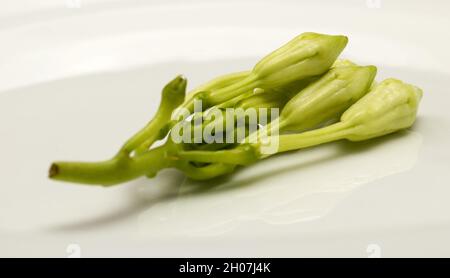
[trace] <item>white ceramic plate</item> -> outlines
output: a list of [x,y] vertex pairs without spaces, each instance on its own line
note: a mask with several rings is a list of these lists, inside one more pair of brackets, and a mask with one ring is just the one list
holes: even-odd
[[[356,256],[450,256],[450,147],[449,47],[448,31],[450,6],[447,1],[437,1],[432,5],[407,1],[310,1],[264,1],[152,1],[48,1],[23,7],[18,1],[5,1],[0,16],[0,256],[233,256]],[[180,72],[188,77],[190,88],[220,74],[248,69],[262,56],[304,31],[347,34],[351,40],[343,55],[359,63],[378,65],[378,80],[393,76],[419,86],[425,91],[417,123],[411,130],[364,143],[339,142],[275,157],[239,171],[234,177],[200,184],[186,179],[176,171],[166,170],[154,179],[141,179],[112,188],[89,187],[49,181],[46,176],[50,161],[61,159],[99,160],[113,155],[122,142],[143,125],[155,111],[162,86]]]

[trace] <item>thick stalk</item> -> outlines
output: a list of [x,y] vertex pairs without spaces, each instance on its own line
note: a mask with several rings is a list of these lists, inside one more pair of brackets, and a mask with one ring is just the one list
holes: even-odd
[[128,181],[139,177],[143,175],[151,175],[164,168],[171,167],[171,160],[166,158],[166,149],[163,145],[138,156],[133,157],[129,157],[125,155],[115,157],[107,161],[95,162],[56,162],[51,165],[49,172],[49,176],[51,179],[70,182],[97,185],[109,186]]

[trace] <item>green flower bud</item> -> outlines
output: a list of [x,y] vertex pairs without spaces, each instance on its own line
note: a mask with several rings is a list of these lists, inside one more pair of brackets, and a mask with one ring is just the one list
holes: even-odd
[[207,95],[202,95],[202,100],[206,102],[206,107],[208,107],[224,102],[252,90],[257,87],[267,89],[285,86],[293,82],[301,80],[310,77],[320,75],[328,70],[345,47],[348,41],[347,37],[343,36],[336,36],[311,33],[305,33],[300,35],[262,59],[253,69],[249,76],[229,86],[216,90],[209,91]]
[[307,87],[290,100],[285,106],[280,116],[280,124],[279,128],[283,130],[302,131],[316,127],[321,124],[328,122],[334,119],[337,120],[345,110],[367,93],[375,77],[377,70],[375,66],[358,66],[338,66],[333,68],[321,78]]
[[422,90],[415,86],[408,84],[396,79],[391,78],[383,81],[378,85],[373,90],[345,112],[341,118],[341,122],[352,127],[350,133],[345,138],[354,141],[364,140],[380,136],[410,127],[415,121],[419,103],[422,97]]
[[164,87],[162,91],[162,96],[159,108],[160,111],[166,113],[172,113],[173,110],[184,102],[187,83],[187,79],[180,75],[175,78]]
[[422,97],[422,89],[395,79],[387,79],[382,82],[342,114],[341,121],[335,124],[319,129],[299,134],[281,135],[279,138],[279,148],[278,152],[282,152],[297,149],[304,148],[329,142],[342,139],[347,139],[351,141],[361,141],[385,135],[410,127],[415,121],[419,103]]
[[319,75],[328,70],[345,47],[348,41],[347,37],[341,36],[326,35],[314,33],[303,33],[295,38],[285,45],[271,53],[260,61],[254,68],[252,72],[266,86],[276,87],[305,77]]

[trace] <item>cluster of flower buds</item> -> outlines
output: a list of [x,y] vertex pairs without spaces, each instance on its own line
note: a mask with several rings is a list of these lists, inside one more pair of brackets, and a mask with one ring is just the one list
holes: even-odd
[[[359,66],[347,60],[336,60],[349,41],[346,36],[303,33],[262,59],[249,71],[233,73],[216,78],[198,87],[186,95],[186,78],[179,76],[164,86],[160,106],[154,118],[141,130],[129,139],[112,159],[99,162],[56,162],[52,164],[49,175],[52,179],[80,183],[109,186],[145,175],[151,178],[164,168],[177,168],[193,179],[204,180],[231,173],[237,166],[250,164],[277,153],[300,149],[343,139],[358,141],[370,139],[411,127],[415,120],[422,92],[419,88],[395,79],[387,79],[376,86],[375,77],[378,69],[374,66]],[[167,138],[165,142],[155,147],[154,142]],[[195,108],[200,102],[200,109]]]

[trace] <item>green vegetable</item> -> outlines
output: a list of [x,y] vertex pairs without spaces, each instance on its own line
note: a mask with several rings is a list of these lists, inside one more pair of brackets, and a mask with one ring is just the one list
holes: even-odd
[[[281,110],[290,99],[312,82],[318,78],[313,76],[312,78],[304,79],[293,83],[288,86],[265,90],[258,88],[255,89],[251,95],[246,98],[244,98],[233,105],[229,103],[228,104],[216,106],[204,112],[202,116],[203,118],[202,124],[197,126],[193,126],[192,137],[192,141],[195,142],[194,135],[197,134],[203,134],[203,131],[210,126],[214,126],[215,133],[224,133],[228,126],[226,122],[232,122],[231,124],[232,128],[236,128],[235,123],[242,121],[245,116],[245,111],[251,111],[248,109],[254,109],[256,118],[260,116],[261,109],[266,109],[267,115],[267,119],[271,119],[272,107]],[[212,149],[222,148],[231,144],[204,144],[199,148],[206,147]],[[234,108],[234,111],[239,111],[243,112],[235,115],[227,115],[226,108]],[[248,122],[244,122],[245,126],[240,128],[248,129]],[[225,138],[225,133],[221,135]]]
[[402,81],[390,78],[384,81],[378,85],[370,92],[346,111],[341,117],[341,121],[333,125],[317,130],[302,134],[284,135],[280,136],[280,145],[279,152],[282,152],[306,147],[342,139],[347,139],[351,141],[360,141],[370,139],[392,133],[412,126],[415,121],[418,108],[422,95],[422,90],[412,85],[404,83]]
[[296,80],[299,80],[298,75],[303,76],[313,76],[321,74],[327,70],[335,61],[347,44],[348,40],[346,36],[333,36],[314,33],[303,33],[282,47],[276,50],[264,58],[254,67],[253,72],[263,84],[269,84],[274,87],[289,83]]
[[[214,79],[198,87],[185,96],[187,80],[179,76],[163,87],[161,102],[156,115],[145,127],[128,140],[113,158],[98,162],[56,162],[51,165],[48,176],[55,180],[109,186],[128,181],[141,176],[153,177],[163,168],[177,168],[191,179],[204,180],[231,173],[240,165],[250,164],[278,153],[310,147],[338,140],[362,141],[385,135],[412,126],[415,120],[422,92],[419,88],[394,79],[388,79],[377,85],[374,80],[377,69],[373,66],[359,66],[348,60],[335,60],[347,43],[346,36],[333,36],[305,32],[265,57],[250,71],[228,74]],[[270,118],[265,126],[253,126],[243,121],[246,115],[229,116],[226,112],[228,108],[241,109],[256,109],[256,116],[263,112],[260,108],[274,108],[281,109],[280,117]],[[169,135],[177,134],[178,124],[186,125],[193,134],[188,136],[193,142],[178,142],[170,136],[163,145],[151,148],[155,141],[160,140]],[[236,135],[243,131],[245,139],[231,143],[225,141],[226,132],[231,132],[235,139],[242,139]],[[214,142],[204,135],[210,132],[214,138],[222,136],[224,142]],[[193,111],[195,100],[202,100],[202,111]],[[266,146],[277,141],[276,148],[267,153]],[[190,113],[189,119],[179,119],[186,111]],[[197,124],[197,119],[203,119],[203,123]],[[200,131],[200,138],[195,131]]]
[[[184,108],[192,113],[194,109],[194,102],[198,100],[202,101],[202,108],[205,109],[220,104],[222,108],[231,107],[239,101],[252,94],[253,90],[258,87],[265,89],[287,86],[291,83],[326,72],[335,61],[346,45],[348,41],[347,37],[343,36],[336,36],[313,33],[305,33],[300,35],[262,59],[259,63],[257,63],[251,72],[244,72],[226,75],[215,79],[204,85],[194,90],[194,92],[188,96],[180,108]],[[148,140],[147,140],[137,147],[136,153],[142,153],[150,148],[154,141],[158,139],[162,139],[179,120],[172,120],[160,129],[152,128],[148,130],[158,135],[153,135],[156,139]],[[181,112],[174,115],[173,119],[180,119]],[[224,106],[226,104],[230,106]]]
[[[247,164],[254,161],[253,149],[244,144],[235,149],[212,152],[204,151],[183,151],[180,147],[169,141],[165,145],[133,157],[122,155],[117,156],[112,160],[98,163],[98,172],[103,174],[96,174],[95,163],[71,163],[59,162],[54,164],[51,177],[56,179],[76,182],[76,177],[81,177],[78,182],[108,185],[124,181],[142,175],[153,176],[161,169],[168,167],[175,167],[189,174],[192,178],[203,179],[206,171],[192,165],[189,161],[226,163],[220,166],[212,166],[208,169],[215,168],[215,173],[210,172],[210,176],[231,172],[233,167],[225,164]],[[331,118],[338,116],[345,108],[349,106],[360,97],[366,93],[375,76],[376,70],[373,66],[364,67],[353,66],[347,67],[336,67],[303,90],[288,102],[285,109],[291,106],[299,106],[300,112],[294,115],[312,115],[316,113],[318,118],[323,119],[321,114],[325,113]],[[312,128],[320,122],[311,117],[310,121],[303,122],[302,118],[298,119],[292,116],[291,109],[286,114],[283,109],[280,122],[302,123],[302,126]],[[332,109],[334,115],[327,112],[336,105],[341,109]],[[140,162],[145,165],[137,166]],[[357,75],[358,79],[352,77]],[[317,107],[317,103],[322,104]]]
[[345,47],[348,41],[347,37],[343,36],[336,36],[313,33],[305,33],[298,36],[283,46],[262,59],[247,76],[245,73],[238,77],[236,82],[224,87],[213,89],[203,88],[193,96],[181,106],[193,112],[195,99],[202,100],[204,109],[236,98],[240,100],[242,94],[249,94],[257,87],[265,89],[279,87],[310,77],[322,74],[327,71],[334,62]]
[[[376,69],[373,65],[364,67],[356,66],[337,66],[333,68],[326,74],[322,77],[308,86],[288,101],[281,113],[279,119],[276,123],[272,123],[266,126],[266,130],[269,134],[279,130],[280,132],[289,130],[302,131],[314,128],[324,123],[340,117],[345,110],[367,93],[376,75]],[[239,157],[235,155],[243,145],[234,150],[230,150],[219,151],[214,154],[206,151],[183,151],[178,154],[183,159],[191,160],[199,162],[222,162],[245,165],[254,161],[253,155],[249,157],[245,156]],[[262,132],[258,132],[253,134],[244,140],[243,142],[260,141]]]
[[[395,79],[387,79],[378,85],[370,92],[347,110],[342,116],[340,122],[334,124],[326,127],[298,134],[292,134],[282,135],[278,136],[279,146],[277,153],[300,149],[334,141],[343,139],[347,139],[351,141],[362,141],[392,133],[412,126],[416,118],[418,106],[422,96],[422,90],[414,86]],[[182,152],[181,158],[195,161],[237,164],[247,164],[252,163],[259,159],[268,157],[273,154],[264,154],[261,150],[261,142],[245,144],[241,147],[233,150],[228,150],[212,153],[197,151]]]
[[322,124],[339,115],[354,103],[367,93],[376,75],[377,69],[373,66],[360,67],[356,65],[352,66],[337,66],[333,68],[324,76],[317,81],[313,83],[290,100],[283,109],[281,114],[278,128],[285,130],[302,131],[318,125]]
[[[371,86],[376,74],[376,67],[372,66],[360,67],[348,61],[336,63],[330,71],[317,80],[311,83],[311,79],[305,79],[287,88],[278,89],[278,92],[260,93],[254,95],[237,103],[235,107],[245,109],[252,108],[256,109],[261,108],[283,108],[279,121],[276,126],[266,127],[270,129],[278,128],[282,131],[287,131],[291,130],[299,132],[316,127],[321,124],[335,120],[351,105],[365,94]],[[217,126],[222,127],[227,127],[225,111],[223,111],[221,118],[213,120],[223,121]],[[309,82],[309,86],[302,90],[301,89],[305,87]],[[212,123],[207,121],[204,125]],[[239,120],[235,118],[234,121]]]

